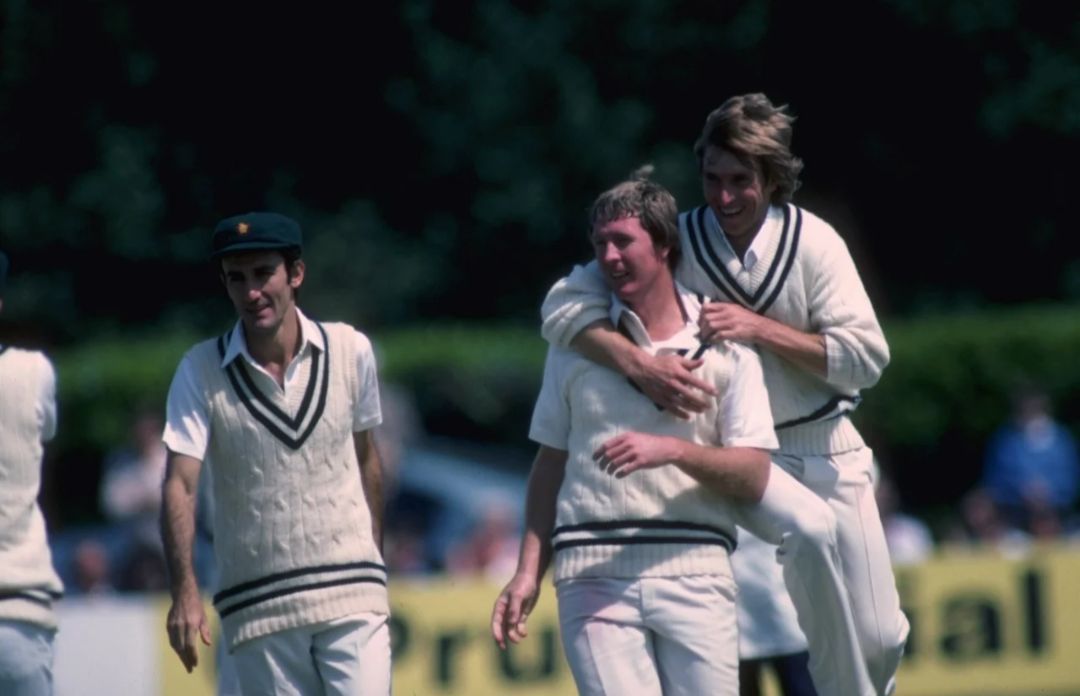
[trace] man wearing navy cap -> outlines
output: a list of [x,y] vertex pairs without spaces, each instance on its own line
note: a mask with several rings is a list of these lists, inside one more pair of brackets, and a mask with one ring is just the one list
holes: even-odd
[[[55,373],[49,359],[42,353],[0,345],[0,491],[0,615],[0,694],[22,694],[28,696],[46,696],[53,693],[52,673],[54,636],[58,626],[52,605],[61,595],[63,587],[52,563],[43,515],[38,504],[45,441],[50,440],[56,433]],[[2,300],[8,268],[8,258],[0,251],[0,305]]]
[[182,359],[169,391],[164,439],[169,451],[163,494],[162,532],[169,567],[172,602],[167,623],[170,643],[189,672],[198,664],[198,639],[209,645],[209,629],[192,565],[195,501],[200,470],[205,462],[214,506],[214,545],[222,583],[213,599],[243,694],[389,694],[391,665],[385,566],[381,554],[382,522],[381,462],[371,434],[382,420],[374,356],[369,339],[348,324],[315,322],[296,306],[296,294],[305,277],[300,225],[277,213],[259,212],[222,219],[212,234],[212,255],[239,319],[227,334],[198,343]]

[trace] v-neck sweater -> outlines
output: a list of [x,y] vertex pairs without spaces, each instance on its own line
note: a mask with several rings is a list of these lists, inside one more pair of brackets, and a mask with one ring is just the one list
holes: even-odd
[[[746,270],[726,239],[712,211],[704,206],[679,214],[679,230],[682,255],[675,278],[685,286],[713,300],[733,302],[800,331],[824,335],[828,375],[822,379],[765,348],[759,350],[781,452],[799,455],[820,455],[840,453],[864,446],[863,440],[847,415],[861,401],[860,390],[874,386],[889,361],[888,345],[845,242],[827,222],[806,210],[790,204],[770,208],[765,224],[771,226],[769,238],[752,268]],[[556,283],[542,305],[543,335],[552,344],[565,347],[586,326],[608,316],[609,294],[594,261]]]
[[[677,577],[700,574],[730,575],[729,553],[735,548],[736,532],[730,503],[672,464],[639,470],[622,479],[604,472],[592,457],[598,447],[617,434],[634,431],[679,438],[703,446],[753,447],[768,450],[776,447],[758,355],[751,348],[728,341],[703,348],[695,330],[700,304],[692,294],[680,291],[681,300],[690,317],[690,325],[669,339],[652,344],[638,318],[629,309],[620,313],[629,333],[648,351],[673,350],[704,358],[699,377],[717,388],[718,396],[708,399],[708,409],[685,420],[659,409],[624,377],[571,351],[553,346],[549,351],[542,385],[530,426],[530,438],[540,444],[568,452],[564,478],[556,500],[556,524],[552,536],[555,581],[584,577]],[[731,409],[731,400],[741,405]]]
[[325,348],[313,348],[297,376],[304,389],[295,399],[276,386],[269,377],[258,373],[239,355],[224,365],[226,337],[204,341],[187,354],[208,405],[211,433],[206,456],[215,504],[215,551],[221,571],[221,589],[213,598],[230,646],[267,634],[365,611],[388,613],[385,564],[372,538],[370,511],[362,487],[353,438],[353,407],[360,390],[352,339],[353,328],[343,323],[318,324]]

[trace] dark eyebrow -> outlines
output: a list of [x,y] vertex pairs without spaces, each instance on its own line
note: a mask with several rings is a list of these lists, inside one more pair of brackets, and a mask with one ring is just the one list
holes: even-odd
[[[276,264],[270,263],[260,264],[247,269],[253,274],[271,274],[275,272],[276,268]],[[238,276],[243,277],[245,273],[245,269],[239,269],[235,268],[224,271],[227,276],[232,277]]]
[[616,242],[628,240],[633,238],[633,236],[627,233],[619,232],[614,232],[607,234],[603,240],[595,235],[590,236],[591,242],[596,243],[602,241],[607,241]]

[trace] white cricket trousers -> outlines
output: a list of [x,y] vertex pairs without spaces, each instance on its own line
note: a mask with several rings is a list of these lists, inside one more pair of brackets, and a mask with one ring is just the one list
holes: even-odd
[[52,668],[54,657],[54,641],[55,631],[28,622],[5,620],[0,620],[0,693],[4,696],[51,696],[53,692]]
[[870,448],[863,448],[829,456],[798,457],[787,455],[774,456],[775,461],[828,503],[836,517],[838,542],[844,578],[859,644],[875,695],[888,696],[894,693],[896,673],[900,665],[910,628],[909,622],[903,613],[873,485],[873,454]]
[[778,545],[777,556],[810,653],[809,669],[819,696],[885,696],[892,693],[909,626],[899,607],[899,599],[870,479],[870,450],[866,448],[833,456],[794,456],[774,453],[769,482],[763,499],[757,506],[738,506],[736,522],[762,539]]
[[264,696],[268,694],[279,696],[389,696],[391,689],[391,660],[388,615],[365,612],[338,619],[277,632],[240,643],[232,654],[241,692],[245,696]]
[[735,583],[730,573],[679,577],[607,578],[578,578],[563,580],[556,584],[560,631],[565,653],[579,693],[583,696],[738,696],[738,640],[735,609]]

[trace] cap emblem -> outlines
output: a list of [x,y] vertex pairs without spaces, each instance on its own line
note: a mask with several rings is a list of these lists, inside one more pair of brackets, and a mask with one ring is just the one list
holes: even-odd
[[250,225],[246,222],[240,222],[237,226],[237,233],[241,236],[247,235],[250,229]]

